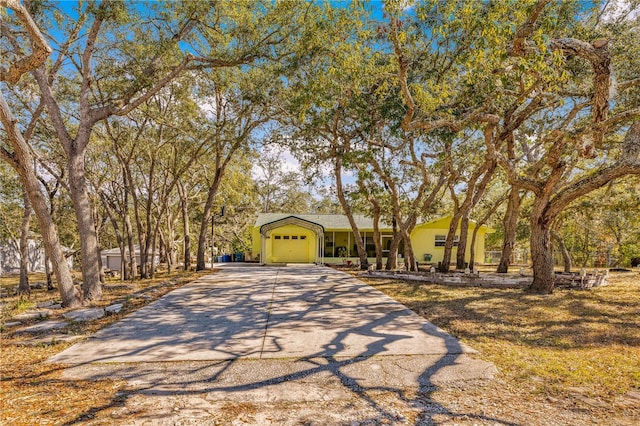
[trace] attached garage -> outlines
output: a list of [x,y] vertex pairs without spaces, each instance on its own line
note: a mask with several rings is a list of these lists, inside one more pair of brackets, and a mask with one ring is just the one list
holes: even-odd
[[298,218],[290,216],[261,226],[260,230],[261,248],[260,252],[264,255],[262,263],[317,263],[321,262],[322,254],[319,249],[319,241],[323,241],[324,230],[321,225]]

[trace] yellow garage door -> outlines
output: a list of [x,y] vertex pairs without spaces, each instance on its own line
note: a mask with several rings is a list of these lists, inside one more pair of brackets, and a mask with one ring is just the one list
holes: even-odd
[[295,235],[275,235],[272,241],[273,241],[272,252],[273,262],[282,263],[309,263],[309,243],[310,239],[305,236]]

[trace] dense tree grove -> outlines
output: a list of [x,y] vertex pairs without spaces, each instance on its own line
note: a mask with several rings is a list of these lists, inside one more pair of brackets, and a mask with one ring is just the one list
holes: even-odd
[[[419,221],[445,215],[454,217],[444,247],[442,270],[465,269],[466,235],[476,236],[469,223],[487,224],[499,229],[494,246],[503,252],[497,270],[507,273],[515,248],[527,245],[533,268],[532,292],[549,294],[554,288],[553,266],[623,266],[640,253],[640,7],[637,2],[521,1],[434,0],[338,3],[289,1],[177,2],[146,3],[113,1],[59,2],[0,0],[0,159],[0,241],[24,251],[32,234],[46,247],[48,277],[54,276],[64,305],[73,306],[102,297],[100,249],[118,247],[122,255],[122,279],[153,276],[157,268],[155,252],[167,268],[204,269],[215,252],[249,251],[249,227],[258,212],[343,213],[352,225],[361,268],[368,268],[367,254],[353,215],[363,213],[373,217],[376,232],[381,221],[395,225],[386,266],[382,261],[380,241],[375,238],[376,268],[396,269],[400,253],[408,270],[419,267],[408,236]],[[82,289],[76,289],[65,258],[74,255],[82,272]],[[20,288],[27,294],[26,263]],[[458,237],[457,257],[452,251]]]

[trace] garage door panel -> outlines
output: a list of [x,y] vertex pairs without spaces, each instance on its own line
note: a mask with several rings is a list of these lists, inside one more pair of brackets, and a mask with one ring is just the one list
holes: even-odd
[[273,239],[272,255],[274,262],[291,263],[309,263],[309,239]]

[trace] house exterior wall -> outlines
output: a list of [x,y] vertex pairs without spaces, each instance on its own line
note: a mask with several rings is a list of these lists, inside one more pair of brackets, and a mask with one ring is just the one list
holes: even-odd
[[[432,254],[429,262],[434,264],[443,260],[444,247],[437,247],[435,241],[436,235],[447,236],[451,217],[445,217],[435,221],[417,225],[411,234],[412,245],[416,259],[420,264],[425,262],[424,254]],[[354,250],[355,240],[351,229],[337,229],[329,228],[324,230],[324,263],[341,263],[345,261],[358,262],[357,254]],[[265,257],[259,256],[260,262],[271,263],[279,263],[288,261],[277,258],[283,254],[273,251],[274,243],[286,248],[287,244],[286,240],[275,240],[274,235],[306,235],[308,242],[308,263],[313,263],[316,258],[318,246],[315,233],[310,230],[294,225],[287,225],[273,230],[269,238],[265,240]],[[484,241],[487,231],[492,232],[489,228],[481,227],[478,232],[475,247],[475,261],[482,263],[485,257]],[[254,258],[261,253],[261,241],[260,228],[257,226],[252,229],[252,254]],[[468,263],[470,256],[470,248],[473,231],[477,225],[470,222],[467,243],[468,250],[465,257]],[[372,229],[360,229],[361,235],[366,233],[367,245],[371,245]],[[347,247],[347,257],[336,256],[337,249],[341,247]],[[380,230],[383,235],[390,235],[392,231],[386,228]],[[452,261],[454,261],[458,250],[454,247],[452,254]],[[371,256],[372,252],[369,257],[369,262],[374,263],[376,258]],[[288,245],[292,245],[290,239]]]
[[[411,234],[412,245],[415,257],[418,262],[425,262],[425,254],[431,254],[431,259],[430,263],[437,263],[443,261],[444,251],[444,246],[436,246],[436,235],[443,236],[447,236],[451,218],[444,218],[436,221],[423,224],[416,226]],[[486,230],[481,227],[476,238],[475,251],[475,256],[476,262],[484,262],[484,242]],[[467,244],[467,251],[465,257],[467,263],[470,259],[470,250],[472,239],[472,235],[476,225],[470,222],[468,231]],[[457,254],[457,249],[455,246],[452,251],[452,262],[454,262]],[[459,235],[459,228],[455,233]]]
[[[0,275],[9,274],[15,274],[19,273],[20,267],[20,261],[19,240],[11,240],[0,243]],[[43,244],[39,241],[28,239],[28,272],[45,272],[45,253]],[[69,268],[73,268],[73,259],[68,256],[67,261]]]
[[252,241],[251,248],[251,257],[256,260],[260,260],[262,263],[261,252],[261,242],[260,227],[254,226],[251,230],[251,237]]
[[[104,251],[101,255],[101,260],[103,269],[113,270],[116,271],[120,271],[122,266],[122,260],[121,256],[119,252],[115,253],[104,253]],[[138,267],[141,263],[141,256],[137,252],[135,256]],[[153,258],[154,265],[158,265],[159,261],[159,255],[157,253]],[[149,261],[151,261],[152,255],[149,256]]]

